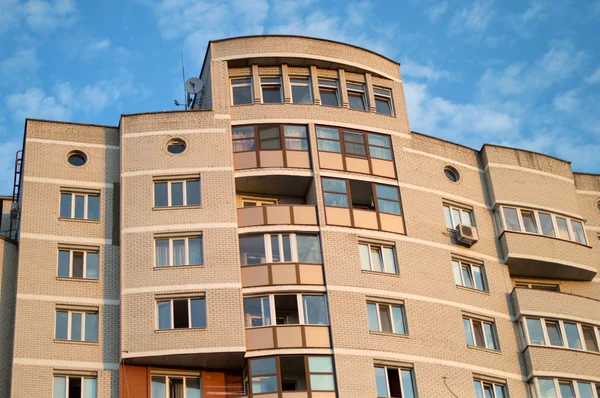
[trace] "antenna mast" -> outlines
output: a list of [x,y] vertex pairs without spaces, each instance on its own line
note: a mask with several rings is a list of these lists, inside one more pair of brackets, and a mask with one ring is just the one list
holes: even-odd
[[[185,75],[184,66],[183,55],[183,51],[181,50],[181,58],[182,78],[182,82],[185,88]],[[185,106],[185,110],[188,110],[188,94],[184,88],[184,96]]]

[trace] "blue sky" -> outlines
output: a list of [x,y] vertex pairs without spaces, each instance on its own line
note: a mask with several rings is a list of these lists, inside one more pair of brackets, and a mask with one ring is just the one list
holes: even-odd
[[134,0],[128,1],[0,0],[0,193],[11,193],[14,152],[21,147],[25,117],[116,125],[120,114],[174,109],[173,99],[182,100],[180,54],[183,49],[187,77],[198,75],[208,40],[232,36],[268,33],[311,35],[351,43],[377,51],[401,63],[411,129],[454,141],[479,149],[484,142],[527,148],[571,160],[575,171],[600,173],[600,0],[502,0],[395,0],[391,1],[243,0]]

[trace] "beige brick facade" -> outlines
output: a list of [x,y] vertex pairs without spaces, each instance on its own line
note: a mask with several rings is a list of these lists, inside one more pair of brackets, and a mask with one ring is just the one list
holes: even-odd
[[[52,397],[53,375],[97,377],[97,397],[150,397],[151,375],[202,375],[204,397],[220,394],[242,397],[377,398],[375,366],[411,370],[417,397],[475,397],[473,379],[501,384],[512,398],[531,397],[529,383],[543,377],[600,383],[600,355],[587,343],[588,350],[530,344],[521,325],[527,316],[593,326],[600,345],[600,277],[600,211],[595,207],[600,197],[600,175],[573,173],[568,162],[528,151],[486,145],[479,151],[410,131],[399,65],[370,51],[336,42],[298,37],[260,36],[210,42],[202,71],[203,91],[197,96],[192,110],[122,115],[118,127],[27,120],[24,148],[18,256],[15,241],[3,240],[1,309],[12,329],[1,328],[4,344],[1,359],[0,396]],[[331,348],[313,348],[303,334],[301,348],[252,349],[246,340],[244,298],[272,294],[315,294],[326,292]],[[242,286],[240,234],[319,234],[325,284]],[[232,136],[234,126],[288,124],[307,126],[310,169],[278,166],[236,169]],[[279,393],[260,395],[239,387],[251,358],[330,355],[335,366],[335,392],[312,390],[290,394],[278,380]],[[396,178],[338,170],[321,162],[317,126],[330,126],[389,137]],[[371,207],[352,192],[347,210],[325,202],[322,178],[351,180],[399,188],[401,212],[393,223],[402,223],[399,234],[384,228],[379,193],[371,194]],[[318,226],[295,219],[285,225],[269,223],[238,228],[238,210],[244,196],[278,199],[280,205],[316,205]],[[206,307],[205,327],[159,330],[157,301],[203,297]],[[501,211],[507,207],[535,212],[537,224],[541,213],[570,220],[568,240],[525,231],[510,231]],[[202,237],[203,264],[157,267],[156,239]],[[98,342],[56,340],[56,309],[98,313]],[[62,248],[99,252],[98,280],[57,277],[58,250]],[[200,179],[201,205],[156,207],[154,183]],[[59,218],[61,191],[100,195],[100,220]],[[369,330],[368,301],[404,307],[406,334]],[[362,268],[359,243],[392,247],[399,273],[378,272]],[[479,238],[472,246],[458,243],[456,232],[445,223],[444,205],[470,212]],[[493,325],[496,349],[467,345],[462,318]],[[484,267],[485,286],[481,290],[457,285],[452,260]],[[232,106],[230,76],[252,78],[251,104]],[[281,104],[262,104],[260,76],[281,75]],[[294,104],[290,76],[311,76],[312,104]],[[338,79],[340,107],[322,106],[317,78]],[[367,111],[350,109],[345,82],[365,82]],[[271,160],[290,156],[286,137],[280,137],[282,149],[269,149],[255,136],[256,148],[247,150],[249,157],[271,156]],[[374,87],[390,89],[395,116],[376,113]],[[332,221],[331,208],[352,219],[376,220],[373,227],[349,227]],[[515,288],[516,283],[558,285],[560,292]],[[72,151],[85,152],[87,163],[77,168],[65,161]],[[185,152],[170,154],[166,145],[175,138],[185,141]],[[451,165],[461,177],[452,183],[443,170]],[[353,157],[341,138],[343,164]],[[577,221],[584,224],[585,242],[578,242]],[[366,146],[365,164],[375,162]],[[284,337],[273,346],[284,347]]]

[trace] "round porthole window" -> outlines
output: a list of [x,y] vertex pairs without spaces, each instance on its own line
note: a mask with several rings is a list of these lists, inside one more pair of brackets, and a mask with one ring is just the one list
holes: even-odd
[[599,212],[600,210],[600,198],[596,203],[596,207]]
[[185,151],[186,147],[186,144],[184,140],[177,138],[169,141],[167,145],[167,149],[169,153],[174,154],[179,154]]
[[447,179],[451,181],[452,182],[458,182],[460,179],[460,173],[454,167],[450,166],[446,166],[444,169],[444,173]]
[[69,154],[67,158],[68,163],[72,165],[73,166],[79,167],[84,165],[87,161],[87,157],[84,152],[78,151],[74,151],[70,153]]

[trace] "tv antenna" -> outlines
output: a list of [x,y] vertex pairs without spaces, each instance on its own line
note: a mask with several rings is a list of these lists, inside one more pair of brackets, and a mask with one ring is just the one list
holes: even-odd
[[201,92],[203,88],[203,82],[198,78],[190,78],[185,82],[185,75],[183,57],[183,53],[181,50],[182,79],[184,90],[184,94],[185,102],[183,105],[176,100],[173,101],[176,106],[184,106],[187,111],[191,102],[191,94],[197,94]]

